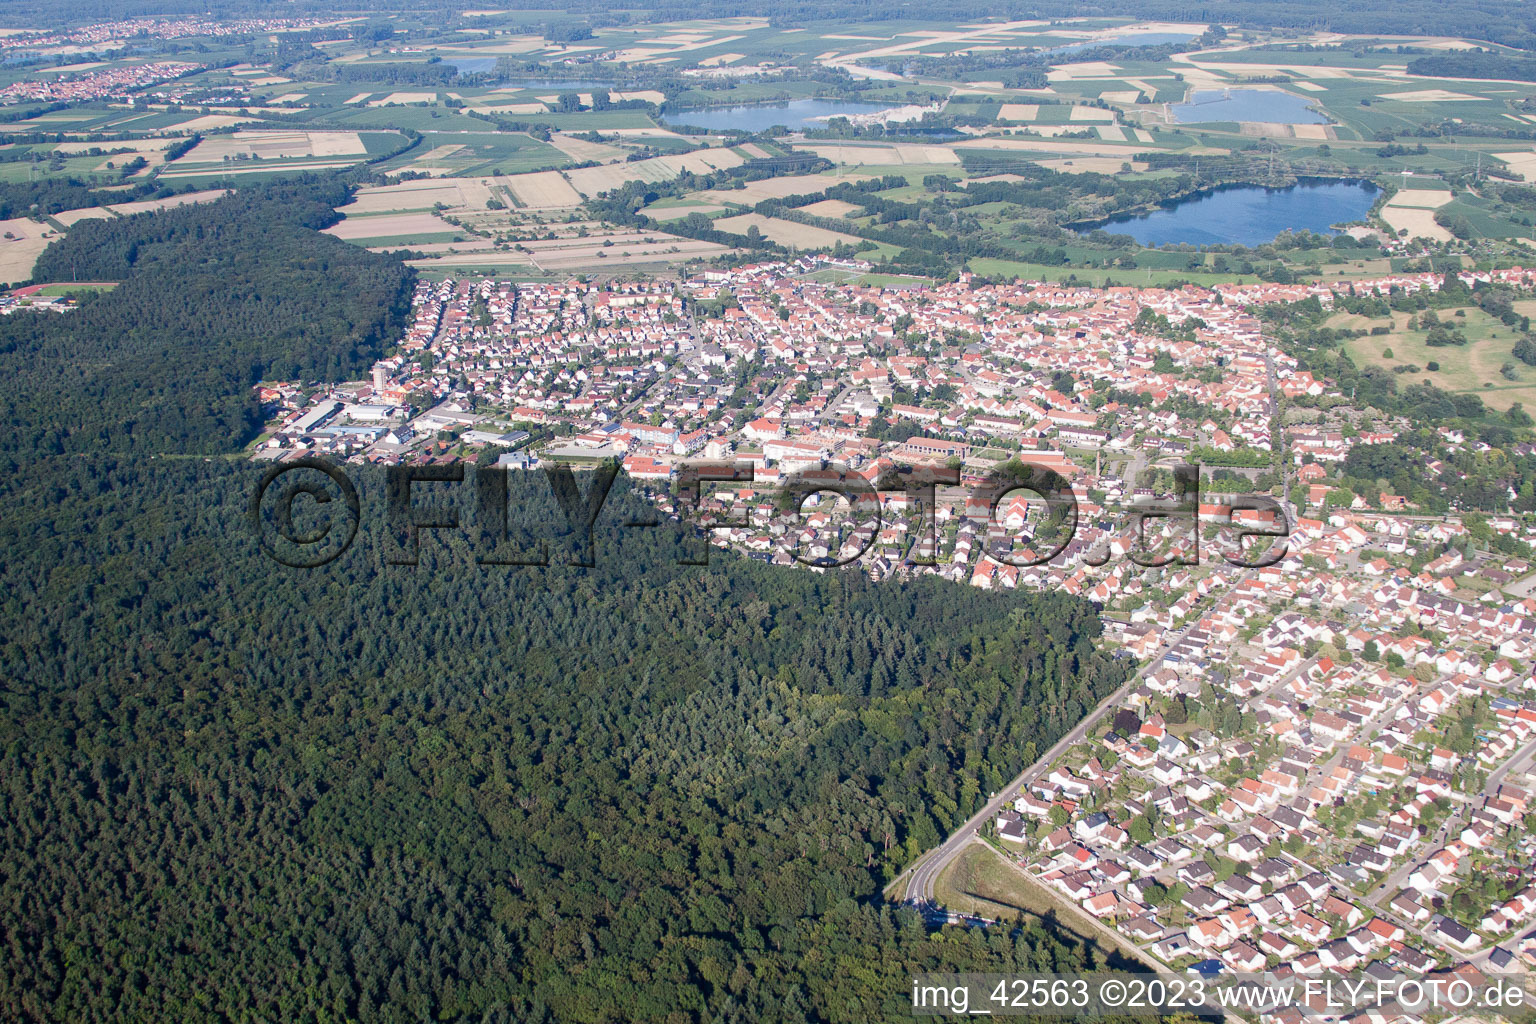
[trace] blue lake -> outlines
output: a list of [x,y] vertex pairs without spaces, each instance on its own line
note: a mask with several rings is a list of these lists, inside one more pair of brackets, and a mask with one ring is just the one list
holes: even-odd
[[792,130],[820,127],[812,118],[873,112],[896,105],[816,99],[802,99],[779,104],[763,104],[720,107],[691,111],[680,111],[667,115],[663,120],[671,124],[692,126],[714,131],[729,130],[762,131],[777,125],[784,125]]
[[1103,40],[1089,41],[1052,48],[1042,51],[1047,54],[1063,54],[1104,47],[1133,47],[1156,46],[1186,42],[1197,37],[1195,33],[1169,33],[1146,32],[1132,33]]
[[1252,89],[1195,91],[1189,102],[1172,105],[1171,111],[1177,123],[1226,122],[1261,122],[1295,124],[1324,124],[1329,119],[1309,106],[1308,100],[1279,91]]
[[1078,229],[1083,234],[1100,227],[1112,234],[1129,234],[1145,247],[1183,243],[1195,245],[1222,244],[1259,245],[1273,240],[1282,230],[1307,230],[1322,234],[1336,234],[1330,225],[1362,219],[1376,199],[1378,189],[1368,182],[1328,182],[1303,182],[1287,188],[1274,189],[1257,186],[1225,187],[1185,199],[1150,213],[1115,218],[1100,225]]

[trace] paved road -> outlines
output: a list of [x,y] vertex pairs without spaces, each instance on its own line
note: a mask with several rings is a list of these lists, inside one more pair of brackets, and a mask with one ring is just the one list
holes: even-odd
[[1081,742],[1106,714],[1119,706],[1126,695],[1139,684],[1144,676],[1160,664],[1164,653],[1183,638],[1193,626],[1193,621],[1173,634],[1152,659],[1120,688],[1102,701],[1094,710],[961,826],[940,846],[924,855],[893,882],[887,891],[897,894],[902,901],[925,902],[933,899],[935,881],[946,866],[959,856],[981,827],[1015,799],[1023,788],[1037,780],[1057,757],[1073,744]]

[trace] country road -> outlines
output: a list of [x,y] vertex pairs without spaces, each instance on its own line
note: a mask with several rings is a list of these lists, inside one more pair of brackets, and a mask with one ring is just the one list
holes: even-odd
[[1099,703],[1094,710],[1045,752],[981,809],[964,823],[941,845],[922,856],[887,887],[887,892],[899,894],[896,898],[908,902],[932,901],[936,879],[946,866],[959,856],[984,824],[1015,799],[1022,789],[1037,780],[1057,757],[1072,745],[1082,741],[1108,712],[1119,706],[1125,696],[1140,683],[1143,677],[1161,663],[1163,654],[1180,641],[1193,626],[1193,622],[1172,633],[1155,655],[1123,685]]

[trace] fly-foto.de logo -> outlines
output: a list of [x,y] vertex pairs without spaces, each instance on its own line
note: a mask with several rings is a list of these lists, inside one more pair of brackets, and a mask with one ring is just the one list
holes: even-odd
[[[1105,543],[1102,522],[1091,541],[1083,537],[1084,509],[1069,481],[1052,467],[1016,460],[964,485],[959,469],[917,466],[871,478],[834,461],[784,474],[767,487],[752,489],[756,502],[771,506],[766,532],[778,550],[806,565],[827,569],[859,562],[873,551],[887,523],[903,522],[911,566],[937,566],[941,539],[940,508],[970,524],[984,555],[1006,566],[1037,566],[1070,556],[1100,566],[1117,552],[1140,567],[1200,564],[1202,543],[1199,466],[1175,466],[1175,493],[1159,501],[1131,504],[1115,515],[1093,507],[1097,518],[1118,524],[1118,544]],[[384,467],[383,562],[393,565],[417,565],[425,532],[467,530],[479,566],[550,566],[550,528],[562,527],[575,546],[563,564],[594,566],[593,530],[606,508],[620,465],[611,459],[579,474],[563,463],[539,469],[562,522],[551,523],[548,502],[534,506],[513,501],[511,478],[530,474],[495,466],[403,465]],[[317,568],[333,561],[355,544],[363,521],[364,499],[341,465],[305,456],[269,467],[257,483],[247,505],[248,520],[264,553],[286,567]],[[680,524],[692,539],[678,563],[707,566],[710,542],[722,532],[743,529],[745,508],[732,515],[705,509],[706,485],[754,488],[755,463],[692,461],[678,464],[671,494],[672,520],[658,513],[627,516],[620,525],[629,530]],[[1291,525],[1280,501],[1267,495],[1222,495],[1227,520],[1216,525],[1220,558],[1237,567],[1258,568],[1276,564],[1287,555]],[[817,517],[814,541],[807,545],[807,519]]]

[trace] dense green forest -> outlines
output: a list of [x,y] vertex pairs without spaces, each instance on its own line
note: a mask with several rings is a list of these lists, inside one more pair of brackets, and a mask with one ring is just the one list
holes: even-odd
[[[880,886],[1124,678],[1123,665],[1093,650],[1094,609],[1065,595],[990,595],[940,582],[874,585],[858,574],[814,575],[727,557],[705,568],[678,566],[672,532],[620,528],[643,506],[627,493],[613,495],[597,527],[597,568],[482,569],[461,544],[427,538],[417,568],[382,565],[382,524],[366,519],[357,544],[335,563],[311,572],[284,569],[261,556],[239,513],[259,473],[225,460],[55,459],[7,474],[0,742],[5,764],[0,791],[0,1016],[26,1020],[867,1020],[899,1018],[913,970],[1071,969],[1094,960],[1042,929],[930,932],[916,913],[878,904]],[[545,483],[538,475],[513,478],[519,522],[560,521]],[[378,513],[382,487],[361,476],[365,511]]]
[[1421,56],[1408,63],[1409,74],[1431,77],[1516,80],[1523,81],[1536,81],[1536,58],[1516,57],[1491,53],[1460,53]]
[[37,281],[121,281],[120,285],[65,318],[18,316],[0,319],[0,369],[10,384],[0,396],[0,448],[15,454],[78,452],[228,452],[254,437],[263,420],[250,385],[264,378],[344,379],[360,374],[397,335],[408,310],[413,274],[398,262],[318,232],[339,217],[332,208],[347,199],[346,185],[308,181],[243,190],[217,202],[125,218],[82,221],[40,256],[33,274]]
[[[77,226],[38,263],[40,280],[122,280],[66,317],[9,317],[0,322],[0,366],[9,374],[0,457],[0,758],[0,1016],[13,1020],[556,1021],[861,1021],[902,1018],[915,971],[1074,969],[1102,965],[1097,950],[1069,943],[1051,927],[934,930],[917,911],[883,904],[881,887],[1124,679],[1128,666],[1098,651],[1094,607],[1064,595],[985,594],[935,580],[874,585],[858,573],[817,575],[720,555],[708,568],[677,565],[679,528],[623,528],[649,506],[622,489],[604,506],[593,568],[478,568],[464,538],[427,538],[419,567],[385,565],[382,484],[356,470],[368,519],[351,550],[320,570],[290,570],[263,556],[243,512],[261,469],[231,455],[255,427],[249,384],[266,374],[334,378],[356,373],[398,330],[412,278],[402,265],[322,235],[346,186],[308,180],[247,189],[214,204]],[[511,503],[521,524],[563,520],[542,476],[520,476]]]

